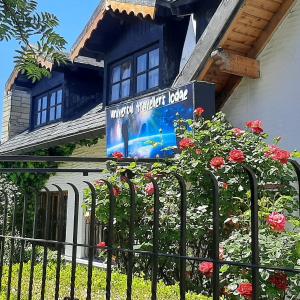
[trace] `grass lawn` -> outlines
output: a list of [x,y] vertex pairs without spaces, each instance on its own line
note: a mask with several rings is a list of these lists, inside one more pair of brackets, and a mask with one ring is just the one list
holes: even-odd
[[[106,276],[106,272],[98,268],[94,268],[93,272],[92,299],[105,299]],[[134,278],[133,285],[133,299],[138,300],[151,300],[151,282],[138,278]],[[115,272],[112,277],[112,300],[126,300],[126,276]],[[76,297],[81,300],[85,299],[86,295],[87,271],[87,266],[77,265],[76,278]],[[179,285],[167,286],[162,283],[158,283],[158,300],[175,300],[179,299]],[[69,295],[71,267],[70,264],[64,264],[61,269],[60,292],[60,300]],[[46,292],[45,299],[50,300],[54,300],[56,265],[49,262],[47,270]],[[40,300],[41,283],[42,273],[42,264],[37,264],[35,268],[33,294],[33,299]],[[28,299],[30,264],[24,264],[22,284],[22,295],[21,299]],[[13,268],[12,280],[11,299],[17,299],[17,294],[18,274],[19,266],[15,264]],[[8,268],[4,266],[2,284],[1,300],[6,300],[6,295]],[[187,300],[204,300],[210,299],[201,295],[191,294],[187,294]]]

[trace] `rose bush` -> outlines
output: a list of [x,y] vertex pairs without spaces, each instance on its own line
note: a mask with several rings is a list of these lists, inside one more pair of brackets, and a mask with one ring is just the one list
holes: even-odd
[[[268,137],[260,120],[247,122],[244,129],[234,128],[227,122],[223,113],[218,113],[210,120],[204,120],[202,116],[203,110],[195,110],[196,121],[177,119],[175,123],[179,147],[174,149],[175,157],[164,163],[153,163],[152,165],[132,163],[126,166],[122,166],[116,162],[108,161],[107,170],[104,174],[114,187],[117,205],[114,225],[115,247],[128,248],[128,230],[130,211],[129,188],[124,176],[129,176],[134,184],[136,193],[135,236],[135,250],[152,251],[152,233],[154,204],[153,199],[154,187],[149,178],[157,179],[160,190],[159,253],[179,254],[180,218],[179,212],[180,198],[179,184],[172,174],[175,172],[183,176],[187,185],[187,247],[189,256],[207,258],[212,257],[212,182],[207,172],[212,172],[219,182],[221,207],[220,212],[221,245],[219,260],[239,261],[245,263],[251,263],[251,224],[249,178],[242,167],[245,163],[255,170],[259,186],[259,228],[260,260],[263,265],[294,268],[299,266],[300,220],[296,212],[298,208],[295,198],[297,193],[294,186],[295,176],[292,166],[288,163],[288,159],[297,153],[292,154],[279,148],[278,143],[279,139],[274,139],[274,145],[270,145],[265,141]],[[261,299],[298,299],[300,291],[300,276],[289,272],[281,274],[270,270],[261,270]],[[220,271],[222,292],[225,299],[251,299],[252,287],[251,270],[223,264]],[[186,278],[188,289],[206,295],[211,295],[211,276],[214,268],[210,262],[200,264],[194,261],[188,261]],[[159,278],[168,284],[175,284],[179,279],[179,261],[171,258],[159,257]],[[106,227],[109,215],[109,199],[106,184],[96,184],[97,198],[97,217]],[[146,256],[135,256],[135,273],[147,278],[151,278],[151,260]],[[116,252],[115,261],[120,270],[127,271],[127,254],[123,252]],[[91,192],[86,190],[84,207],[88,212],[91,202]]]

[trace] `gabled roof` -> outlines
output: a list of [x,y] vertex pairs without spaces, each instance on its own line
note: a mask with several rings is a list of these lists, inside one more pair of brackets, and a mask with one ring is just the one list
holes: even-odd
[[104,17],[109,11],[131,15],[139,16],[143,18],[149,18],[153,19],[155,15],[155,10],[156,0],[102,0],[94,12],[88,23],[78,38],[73,47],[71,53],[71,59],[74,60],[78,56],[80,51],[91,37],[94,30],[96,30],[99,24]]
[[25,131],[12,138],[0,146],[0,154],[16,154],[29,152],[38,149],[48,148],[51,146],[59,145],[69,143],[83,139],[87,139],[99,137],[101,132],[105,127],[105,113],[101,103],[89,111],[78,118],[64,122],[62,121],[44,126],[32,131],[28,130]]
[[176,79],[173,85],[178,86],[185,82],[193,80],[206,81],[216,83],[217,103],[220,108],[231,94],[243,77],[226,72],[213,60],[211,56],[214,51],[220,48],[232,54],[236,55],[240,58],[251,59],[255,60],[267,44],[278,27],[290,11],[296,0],[233,0],[227,1],[223,0],[197,44],[196,47],[186,65]]
[[[104,66],[104,62],[102,61],[97,61],[96,59],[88,57],[81,56],[77,56],[73,63],[81,65],[92,66],[99,68],[103,68]],[[11,91],[12,88],[14,84],[20,73],[20,72],[17,67],[15,67],[6,83],[5,88],[5,92]],[[54,66],[52,62],[51,61],[40,58],[38,60],[39,65],[51,71]],[[69,57],[69,54],[66,54],[68,60],[67,63],[71,63],[71,61]]]

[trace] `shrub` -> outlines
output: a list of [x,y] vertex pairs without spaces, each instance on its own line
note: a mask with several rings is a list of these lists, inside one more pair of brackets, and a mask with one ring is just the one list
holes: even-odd
[[[187,184],[188,191],[187,230],[187,238],[188,256],[205,258],[212,256],[212,182],[207,172],[212,172],[218,180],[220,191],[221,239],[220,258],[249,263],[251,258],[250,239],[250,202],[249,179],[241,165],[247,164],[255,170],[259,185],[260,257],[262,264],[273,266],[299,267],[299,254],[296,250],[299,245],[299,237],[300,219],[293,213],[299,209],[295,200],[296,192],[293,184],[295,177],[292,166],[287,163],[292,154],[277,147],[280,139],[274,139],[274,146],[266,143],[267,134],[263,133],[263,123],[258,120],[247,123],[247,129],[234,128],[227,122],[223,113],[219,113],[210,120],[204,120],[198,114],[195,121],[178,119],[176,123],[176,131],[179,142],[179,149],[173,148],[177,155],[167,163],[155,163],[151,166],[132,164],[124,167],[115,162],[109,162],[106,174],[113,185],[117,204],[114,227],[115,233],[115,247],[128,248],[129,198],[129,188],[124,176],[130,170],[133,175],[132,181],[135,185],[137,201],[135,240],[135,249],[152,251],[153,199],[153,187],[147,178],[151,177],[158,180],[160,189],[159,253],[178,254],[180,221],[179,212],[180,196],[178,183],[172,174],[174,172],[183,176]],[[234,300],[240,296],[248,297],[251,289],[251,271],[225,265],[221,269],[221,284],[224,297]],[[269,271],[261,271],[262,299],[280,299],[286,295],[299,295],[300,275],[289,274],[287,290],[280,289],[274,283],[279,274]],[[188,262],[187,279],[189,289],[202,294],[211,295],[211,277],[201,271],[196,261]],[[106,185],[101,180],[95,183],[97,194],[97,204],[96,211],[97,217],[103,224],[108,224],[109,208],[109,199]],[[167,284],[173,284],[178,281],[179,267],[178,261],[160,257],[159,264],[159,278]],[[135,259],[135,273],[151,278],[150,259],[140,256]],[[127,255],[117,252],[116,262],[121,271],[126,271]],[[90,190],[86,190],[84,208],[89,212],[91,201]]]

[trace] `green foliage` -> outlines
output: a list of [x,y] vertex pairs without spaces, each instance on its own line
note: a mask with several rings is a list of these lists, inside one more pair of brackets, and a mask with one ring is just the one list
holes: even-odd
[[[0,0],[0,41],[4,41],[15,40],[19,42],[20,47],[15,58],[18,70],[26,73],[27,77],[31,79],[33,82],[46,76],[50,76],[50,72],[44,67],[40,67],[39,62],[42,60],[49,61],[58,64],[65,63],[67,57],[61,52],[65,49],[66,41],[60,35],[55,32],[55,27],[57,27],[59,22],[56,16],[47,12],[38,12],[38,2],[35,0]],[[33,47],[30,43],[37,40],[37,44]]]
[[[187,247],[189,256],[207,258],[212,257],[212,182],[207,172],[212,172],[218,180],[220,191],[221,242],[225,258],[249,263],[251,255],[250,246],[250,223],[251,225],[249,179],[241,164],[230,160],[229,157],[232,150],[241,150],[245,158],[244,162],[255,170],[259,185],[260,225],[260,256],[262,264],[273,266],[299,267],[300,262],[297,254],[300,238],[299,231],[300,219],[294,212],[298,210],[294,185],[295,175],[291,166],[274,159],[266,154],[270,148],[265,141],[267,134],[254,134],[248,130],[237,137],[231,125],[226,120],[224,114],[219,113],[210,120],[200,118],[195,121],[178,119],[176,123],[177,135],[179,139],[188,139],[188,147],[177,154],[168,164],[156,163],[151,166],[132,164],[123,166],[115,162],[108,162],[108,169],[104,174],[115,188],[117,204],[114,224],[115,236],[115,247],[128,248],[128,228],[130,212],[129,191],[124,175],[130,170],[134,175],[132,181],[136,188],[137,213],[136,211],[135,249],[152,251],[153,197],[149,192],[146,172],[158,181],[160,189],[159,253],[179,254],[180,215],[179,217],[180,195],[179,185],[172,173],[176,172],[184,177],[187,184]],[[221,272],[221,284],[225,299],[241,299],[237,295],[238,283],[252,281],[249,271],[234,267],[224,266]],[[187,282],[189,289],[202,294],[211,295],[211,279],[198,271],[198,262],[188,261],[187,274]],[[175,284],[179,279],[179,261],[160,257],[159,264],[159,278],[168,284]],[[96,181],[97,201],[96,213],[98,219],[104,224],[108,223],[109,209],[109,199],[106,185]],[[288,218],[287,230],[281,233],[272,231],[265,218],[273,212],[282,213]],[[146,257],[137,256],[135,260],[135,272],[149,279],[151,275],[150,260]],[[283,291],[276,290],[277,294],[269,291],[274,289],[266,276],[262,277],[263,299],[283,299]],[[289,274],[289,290],[292,295],[299,295],[300,275]],[[116,264],[124,272],[127,267],[127,256],[121,253],[116,255]],[[216,157],[223,157],[224,165],[219,169],[211,167],[211,160]],[[91,202],[90,190],[86,190],[84,207],[89,214]],[[270,276],[273,272],[267,272]]]
[[[19,192],[16,209],[16,230],[20,233],[22,229],[23,207],[24,194],[28,195],[28,205],[26,213],[25,234],[31,235],[34,215],[34,197],[35,191],[40,191],[45,185],[50,176],[55,174],[39,174],[31,172],[24,173],[18,172],[7,173],[3,179],[6,184],[4,187],[8,185],[13,186],[15,190]],[[90,140],[81,140],[76,143],[72,143],[39,150],[27,154],[29,155],[42,156],[71,156],[77,145],[82,146],[91,146],[97,143],[99,139],[92,139]],[[0,168],[57,168],[59,163],[38,162],[0,162]],[[3,206],[3,197],[0,202]],[[10,223],[6,228],[10,229]]]
[[[103,269],[95,268],[93,270],[92,299],[105,299],[106,277],[106,273]],[[112,300],[119,300],[126,299],[127,280],[126,275],[123,275],[115,271],[112,275]],[[142,278],[134,277],[133,282],[133,300],[147,300],[151,299],[151,282],[143,280]],[[79,299],[86,299],[87,272],[87,266],[77,265],[75,285],[76,287],[75,297]],[[71,267],[70,264],[64,264],[61,269],[60,286],[60,299],[69,296],[70,290]],[[56,266],[54,262],[49,262],[47,269],[46,290],[45,299],[54,299],[56,271]],[[158,285],[158,299],[165,300],[179,299],[179,285],[170,286],[166,286],[161,281]],[[42,278],[42,264],[37,264],[35,267],[33,293],[33,299],[37,300],[40,299],[40,295]],[[30,274],[30,263],[26,263],[23,270],[22,285],[22,295],[21,299],[28,299],[29,282]],[[16,299],[17,290],[19,265],[14,265],[12,275],[12,292],[11,299]],[[2,284],[2,291],[0,299],[6,299],[6,291],[7,283],[8,267],[4,267],[4,272]],[[204,300],[209,298],[192,293],[188,293],[186,299],[189,300]]]

